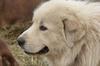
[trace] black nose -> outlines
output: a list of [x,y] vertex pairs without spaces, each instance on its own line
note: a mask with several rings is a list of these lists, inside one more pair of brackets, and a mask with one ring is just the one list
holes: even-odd
[[21,45],[22,49],[24,44],[25,44],[25,40],[22,38],[18,38],[17,41],[20,47]]

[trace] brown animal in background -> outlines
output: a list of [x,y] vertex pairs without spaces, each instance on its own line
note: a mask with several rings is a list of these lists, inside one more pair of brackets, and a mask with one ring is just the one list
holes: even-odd
[[19,65],[12,54],[11,53],[8,47],[4,41],[0,40],[0,66],[19,66]]
[[1,25],[8,24],[12,24],[16,22],[20,22],[28,20],[31,20],[32,19],[33,11],[37,6],[38,5],[42,2],[47,0],[0,0],[0,23]]

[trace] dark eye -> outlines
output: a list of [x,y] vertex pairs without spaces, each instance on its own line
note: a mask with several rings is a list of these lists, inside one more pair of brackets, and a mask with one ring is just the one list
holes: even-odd
[[42,25],[38,28],[43,31],[47,30],[47,27],[46,27]]

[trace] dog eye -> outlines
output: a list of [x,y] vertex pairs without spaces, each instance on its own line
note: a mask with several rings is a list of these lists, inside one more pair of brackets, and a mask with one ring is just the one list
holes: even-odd
[[43,31],[47,30],[47,27],[46,27],[42,25],[42,26],[39,27],[39,29]]

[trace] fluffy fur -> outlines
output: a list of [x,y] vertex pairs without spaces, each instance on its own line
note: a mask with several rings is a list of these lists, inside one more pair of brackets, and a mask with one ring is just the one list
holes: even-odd
[[[32,26],[27,30],[19,36],[19,38],[23,38],[25,40],[25,44],[23,45],[25,53],[26,52],[30,52],[28,53],[34,54],[40,51],[45,46],[47,46],[49,48],[49,52],[40,56],[44,57],[47,60],[50,66],[97,66],[99,62],[100,58],[100,3],[89,3],[74,1],[57,0],[53,0],[48,2],[47,2],[42,5],[34,12],[33,21],[34,22]],[[47,30],[44,30],[44,31],[39,28],[42,26],[43,26],[47,28]]]

